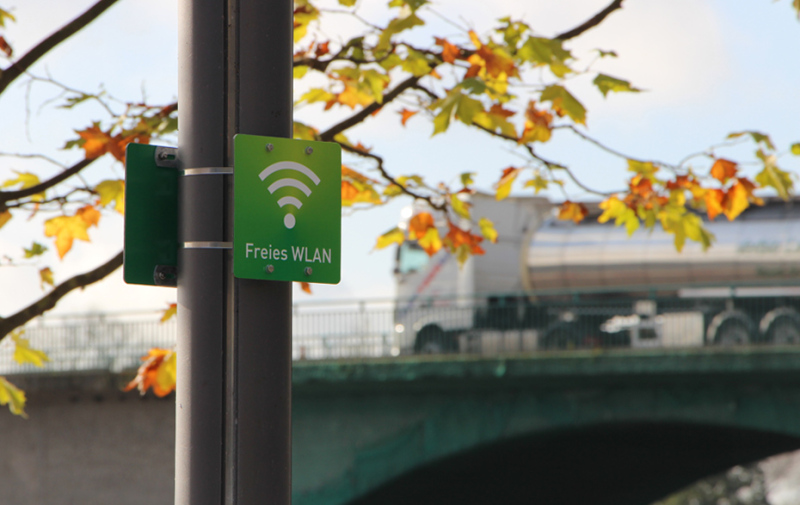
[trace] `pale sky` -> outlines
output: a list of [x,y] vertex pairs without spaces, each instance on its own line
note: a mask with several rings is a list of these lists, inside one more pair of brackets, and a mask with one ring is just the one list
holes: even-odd
[[[568,46],[577,57],[587,57],[594,48],[617,51],[619,58],[600,61],[596,69],[629,80],[646,93],[602,96],[585,81],[569,84],[588,109],[588,133],[631,156],[674,162],[722,141],[729,132],[750,129],[768,132],[781,150],[800,140],[800,64],[796,49],[800,44],[800,25],[787,0],[749,2],[674,0],[626,0],[624,9],[613,14],[604,24]],[[111,95],[131,101],[145,94],[152,103],[174,101],[177,91],[176,0],[122,0],[94,24],[58,48],[32,70],[35,75],[48,75],[73,87],[95,92],[101,84]],[[412,118],[405,129],[391,111],[366,122],[348,134],[383,155],[393,173],[422,172],[433,182],[452,180],[464,171],[478,172],[477,185],[488,192],[504,167],[522,162],[505,146],[456,123],[447,134],[431,138],[432,127],[423,118]],[[106,216],[92,233],[92,243],[78,242],[62,262],[56,257],[51,239],[43,238],[41,225],[17,215],[0,233],[0,254],[16,255],[34,239],[51,248],[33,267],[0,267],[0,316],[12,313],[41,296],[37,269],[49,265],[56,272],[56,282],[90,269],[115,254],[122,245],[122,218]],[[56,92],[45,85],[34,85],[26,101],[26,79],[20,79],[0,99],[0,152],[45,153],[69,164],[79,160],[81,152],[59,150],[75,129],[104,116],[90,107],[68,112],[43,103]],[[372,251],[376,236],[395,226],[405,201],[344,217],[342,281],[338,286],[315,285],[313,298],[296,290],[295,303],[335,299],[390,298],[395,291],[391,272],[394,250]],[[508,14],[524,20],[547,37],[577,25],[606,5],[607,1],[449,0],[434,3],[435,12],[449,15],[459,24],[482,32],[492,27],[495,19]],[[102,283],[66,297],[56,311],[62,313],[159,309],[177,297],[172,289],[125,286],[118,272]],[[0,0],[18,19],[4,32],[18,55],[93,3],[86,0]],[[552,159],[571,164],[588,185],[605,191],[623,186],[625,174],[623,163],[567,136],[558,136],[540,152]],[[433,27],[413,33],[418,44],[427,44],[434,33],[456,39],[464,36],[431,13],[421,14]],[[5,158],[0,165],[0,181],[12,177],[12,170],[56,170],[49,166]],[[89,178],[122,177],[122,168],[109,157],[95,163]],[[321,108],[307,107],[297,113],[297,119],[315,119],[322,128],[338,116],[322,114]],[[385,1],[360,0],[361,15],[379,22]],[[782,168],[800,172],[800,158],[788,157],[781,161]],[[339,19],[337,31],[357,27]],[[575,188],[568,188],[575,199],[588,198]]]

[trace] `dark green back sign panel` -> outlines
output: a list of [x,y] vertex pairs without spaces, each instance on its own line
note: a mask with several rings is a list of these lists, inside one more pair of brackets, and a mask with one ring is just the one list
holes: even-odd
[[178,198],[178,180],[179,174],[177,169],[158,166],[156,162],[156,146],[130,143],[126,149],[124,256],[123,275],[125,282],[130,284],[157,285],[154,279],[154,272],[157,266],[177,268]]
[[238,134],[234,140],[234,275],[240,278],[337,284],[340,280],[341,250],[341,148],[337,143],[319,142]]

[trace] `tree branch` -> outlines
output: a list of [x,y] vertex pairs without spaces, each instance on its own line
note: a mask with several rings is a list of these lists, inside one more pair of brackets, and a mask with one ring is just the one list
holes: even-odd
[[554,39],[565,40],[573,38],[597,26],[609,15],[614,11],[621,8],[624,0],[614,0],[604,9],[582,24],[572,29],[555,36]]
[[36,185],[25,189],[14,191],[0,191],[0,208],[7,202],[31,196],[40,193],[78,173],[98,158],[92,159],[85,159],[79,162],[53,177]]
[[69,23],[58,30],[42,41],[17,61],[0,73],[0,94],[17,78],[25,72],[39,59],[56,46],[82,29],[98,17],[118,0],[100,0],[92,6],[92,7]]
[[415,86],[421,77],[412,76],[408,78],[385,95],[382,103],[374,102],[349,118],[333,126],[319,135],[321,141],[332,141],[336,135],[358,124],[388,103],[392,101],[405,91]]
[[0,340],[16,328],[25,324],[34,318],[55,307],[58,301],[70,292],[79,288],[83,288],[104,278],[123,264],[123,252],[121,251],[107,262],[91,271],[75,276],[57,286],[48,294],[29,306],[9,317],[0,319]]

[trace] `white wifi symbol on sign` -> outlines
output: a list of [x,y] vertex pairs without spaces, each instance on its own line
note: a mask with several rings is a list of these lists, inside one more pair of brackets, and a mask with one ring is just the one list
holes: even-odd
[[[299,172],[305,175],[317,186],[320,182],[320,178],[310,169],[304,165],[291,161],[283,161],[272,164],[260,172],[259,177],[262,182],[275,172],[283,170],[290,170]],[[312,190],[303,182],[291,177],[286,177],[273,182],[268,188],[271,195],[279,189],[285,187],[293,187],[303,192],[307,197],[311,195]],[[284,196],[279,199],[277,203],[282,208],[287,205],[292,205],[298,210],[303,206],[302,202],[297,198],[293,196]],[[287,213],[284,218],[284,223],[287,229],[292,229],[296,223],[296,217],[291,213]]]

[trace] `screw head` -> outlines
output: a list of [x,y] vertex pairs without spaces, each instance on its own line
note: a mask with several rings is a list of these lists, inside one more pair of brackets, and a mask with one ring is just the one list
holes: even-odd
[[158,274],[158,278],[161,280],[165,280],[166,278],[166,274],[163,272],[159,272]]
[[269,143],[267,144],[266,145],[266,150],[269,152],[271,152],[274,148],[273,144]]
[[312,273],[313,272],[311,267],[307,267],[304,269],[304,273],[306,276],[310,276]]
[[165,152],[160,152],[158,155],[158,159],[161,160],[167,160],[168,158],[168,154]]
[[309,146],[309,147],[306,148],[305,151],[306,154],[309,155],[313,153],[313,148]]
[[267,273],[273,273],[274,271],[274,266],[270,264],[268,265],[266,265],[264,269],[266,272]]

